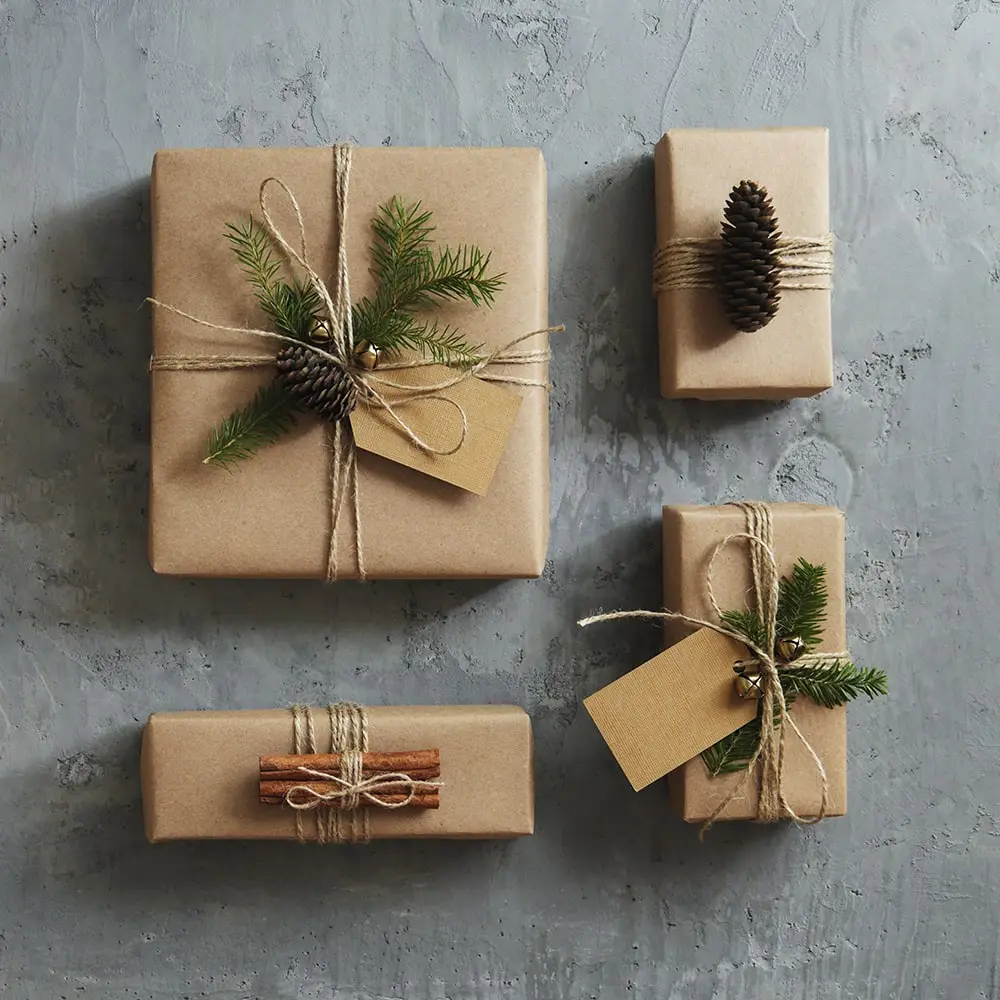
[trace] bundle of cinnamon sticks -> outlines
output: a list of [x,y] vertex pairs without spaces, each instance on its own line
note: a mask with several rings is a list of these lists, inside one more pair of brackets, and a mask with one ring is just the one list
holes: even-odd
[[[264,804],[283,804],[292,788],[306,787],[320,795],[326,795],[343,789],[339,782],[319,780],[310,775],[308,771],[332,775],[340,775],[341,757],[340,753],[322,754],[263,756],[259,758],[259,799]],[[414,782],[430,782],[440,777],[441,770],[439,749],[396,752],[363,752],[362,757],[362,778],[366,779],[382,775],[403,774]],[[408,805],[415,808],[437,809],[440,805],[440,791],[438,787],[421,787],[417,786]],[[411,793],[404,788],[376,792],[378,799],[388,805],[397,805],[406,801]],[[333,808],[341,808],[344,800],[332,797],[325,804]]]

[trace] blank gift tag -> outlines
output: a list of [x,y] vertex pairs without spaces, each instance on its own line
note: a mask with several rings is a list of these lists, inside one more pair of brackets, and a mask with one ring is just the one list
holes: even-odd
[[758,702],[739,698],[734,687],[734,663],[748,656],[745,645],[704,627],[584,700],[584,704],[636,792],[694,757],[755,717]]
[[[444,399],[413,395],[406,390],[373,383],[373,387],[392,405],[397,416],[420,438],[435,448],[450,449],[462,438],[463,410],[467,424],[466,437],[461,447],[453,454],[441,455],[425,452],[410,441],[403,430],[382,406],[360,403],[351,414],[350,420],[357,447],[381,456],[481,496],[487,493],[519,410],[521,397],[507,389],[471,376],[448,388],[435,391],[433,395]],[[392,382],[419,388],[434,385],[454,377],[454,371],[442,366],[428,366],[419,368],[383,371],[382,376]]]

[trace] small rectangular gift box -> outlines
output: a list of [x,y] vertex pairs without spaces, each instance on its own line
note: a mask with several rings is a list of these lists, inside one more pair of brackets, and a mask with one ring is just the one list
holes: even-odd
[[530,718],[516,706],[370,707],[342,704],[327,708],[236,711],[195,711],[156,713],[149,718],[143,735],[141,769],[145,829],[150,842],[207,839],[355,841],[403,838],[508,838],[531,834],[534,826],[533,749]]
[[[833,250],[829,213],[828,132],[823,127],[744,130],[677,129],[667,132],[654,148],[657,248],[654,283],[658,298],[661,388],[662,396],[710,399],[782,399],[816,394],[832,386],[831,285]],[[746,180],[761,186],[769,197],[780,240],[762,248],[767,253],[762,306],[759,261],[760,243],[741,244],[759,211],[751,192],[733,219],[736,244],[724,265],[722,227],[730,193]],[[768,304],[777,293],[777,312],[759,329],[756,324],[768,318]]]
[[[640,789],[668,773],[671,803],[686,821],[759,819],[760,764],[752,780],[742,780],[746,770],[712,776],[700,754],[757,716],[757,701],[739,697],[736,670],[751,655],[744,644],[692,623],[669,619],[665,621],[665,652],[588,698],[585,704],[635,789]],[[720,610],[745,612],[756,605],[751,552],[755,548],[764,559],[763,547],[747,540],[748,532],[764,538],[771,532],[777,574],[787,578],[801,559],[825,570],[826,597],[824,626],[811,649],[845,656],[844,518],[837,509],[809,504],[785,503],[772,505],[668,506],[663,508],[664,608],[703,622],[719,622],[711,602],[709,584]],[[829,786],[825,816],[842,815],[846,809],[846,707],[825,708],[799,693],[789,709],[791,719],[821,762]],[[799,818],[815,817],[820,809],[824,781],[803,740],[785,730],[781,790],[788,805]],[[763,525],[758,512],[766,511]]]
[[[548,537],[547,269],[546,176],[538,149],[351,149],[345,164],[338,148],[180,149],[157,152],[152,170],[153,330],[151,441],[150,558],[154,571],[171,575],[298,578],[535,578],[544,568]],[[475,258],[462,256],[472,244],[491,256],[482,279],[502,274],[502,286],[473,304],[446,286],[415,307],[418,322],[432,324],[443,344],[454,330],[483,357],[506,347],[499,359],[458,384],[432,392],[427,388],[462,374],[462,368],[405,370],[372,368],[380,356],[364,341],[343,350],[354,371],[392,405],[391,413],[363,394],[350,416],[351,434],[336,442],[315,414],[299,415],[292,430],[227,471],[203,463],[210,432],[273,380],[279,342],[241,332],[269,326],[226,239],[252,215],[259,234],[264,233],[262,183],[269,179],[270,212],[289,249],[272,253],[275,262],[299,254],[326,285],[337,316],[340,302],[376,302],[378,283],[373,267],[373,219],[394,206],[431,213],[427,262],[449,247],[452,271]],[[315,307],[325,326],[311,328],[329,338],[331,325],[342,326],[320,300]],[[309,285],[308,271],[296,264],[278,273]],[[321,364],[325,356],[312,349],[304,357]],[[409,432],[435,450],[420,450]],[[291,198],[301,209],[301,232]],[[350,284],[338,281],[342,265]]]

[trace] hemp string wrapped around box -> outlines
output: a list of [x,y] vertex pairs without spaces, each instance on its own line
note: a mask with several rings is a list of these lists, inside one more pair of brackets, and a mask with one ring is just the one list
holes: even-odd
[[[550,357],[546,349],[525,347],[524,342],[561,328],[541,327],[502,342],[494,334],[486,347],[466,342],[452,328],[396,311],[384,317],[392,325],[392,344],[373,340],[368,319],[382,307],[381,294],[352,303],[348,284],[346,223],[352,151],[342,145],[333,149],[335,275],[327,289],[306,243],[304,211],[289,183],[272,174],[259,186],[260,224],[230,227],[229,237],[246,270],[270,277],[269,243],[303,276],[279,288],[308,306],[292,337],[280,322],[276,330],[240,326],[180,308],[180,284],[165,288],[153,300],[161,312],[175,315],[205,330],[264,339],[275,345],[277,357],[246,352],[190,351],[191,338],[174,336],[153,354],[152,372],[189,372],[271,368],[277,377],[245,408],[216,428],[221,447],[210,447],[208,461],[228,462],[248,455],[289,428],[297,408],[310,409],[329,422],[330,473],[328,549],[324,576],[332,580],[353,567],[337,553],[339,524],[353,530],[349,555],[361,579],[368,575],[361,519],[366,509],[359,499],[357,448],[366,449],[484,496],[496,468],[521,398],[502,387],[549,387],[538,371]],[[489,256],[473,246],[446,247],[433,258],[426,240],[428,214],[395,198],[382,203],[381,216],[417,238],[414,254],[432,269],[433,287],[447,299],[458,298],[457,287],[472,304],[489,304],[504,276],[488,273]],[[286,237],[274,219],[273,195],[280,194],[294,216],[295,238]],[[474,483],[448,477],[448,465],[406,457],[420,455],[436,460],[455,455]],[[359,413],[371,428],[369,413],[381,413],[379,438],[387,452],[358,431]],[[365,170],[384,176],[383,155],[364,150]],[[290,151],[255,156],[291,164],[293,183],[300,171]],[[507,430],[493,432],[492,413],[503,413]],[[481,401],[469,409],[468,385],[475,385]],[[498,409],[490,390],[515,402]],[[375,576],[385,576],[385,557],[379,553]],[[362,179],[366,205],[374,184]],[[505,314],[523,315],[531,311],[504,307]],[[306,190],[316,197],[312,169]],[[320,150],[305,151],[312,167]],[[453,414],[446,421],[429,412],[435,410]],[[395,437],[409,449],[384,443]],[[417,180],[416,185],[425,195],[430,186]],[[246,425],[258,435],[239,436]],[[187,350],[168,347],[181,341]],[[402,151],[407,159],[420,151]],[[448,152],[448,163],[460,156]]]
[[744,332],[756,332],[772,321],[779,307],[782,290],[829,290],[833,266],[833,235],[829,234],[820,238],[785,237],[780,233],[775,212],[766,188],[754,181],[745,180],[734,186],[725,207],[721,233],[718,239],[674,238],[658,247],[654,256],[654,294],[678,288],[716,288],[734,329]]

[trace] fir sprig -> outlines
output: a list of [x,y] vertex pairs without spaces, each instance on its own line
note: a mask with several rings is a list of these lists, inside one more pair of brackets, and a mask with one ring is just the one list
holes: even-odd
[[272,253],[269,234],[250,217],[245,225],[226,224],[226,237],[247,278],[254,290],[260,308],[274,324],[278,332],[297,339],[306,340],[321,306],[319,295],[314,287],[295,276],[290,284],[280,278],[281,263]]
[[[439,364],[466,369],[481,359],[482,345],[468,342],[456,328],[416,315],[432,306],[450,301],[466,301],[475,306],[490,306],[504,284],[504,274],[490,273],[490,255],[470,244],[453,248],[432,246],[431,213],[396,196],[381,206],[372,221],[371,270],[377,282],[375,293],[351,306],[355,344],[364,341],[387,353],[416,352]],[[251,216],[245,224],[227,224],[225,236],[253,290],[260,307],[279,333],[306,343],[321,317],[321,299],[314,286],[295,277],[289,282],[281,277],[282,261],[276,256],[269,233]],[[237,462],[255,455],[260,448],[277,440],[293,426],[296,405],[277,380],[261,388],[251,401],[211,431],[205,463],[231,467]]]
[[234,412],[212,431],[209,438],[204,464],[215,465],[230,469],[239,461],[252,457],[264,446],[275,442],[295,425],[295,404],[276,380],[262,386],[246,406]]
[[806,695],[818,704],[827,708],[835,708],[866,694],[870,699],[887,694],[887,678],[884,672],[875,668],[860,668],[850,661],[832,659],[826,662],[813,664],[798,668],[793,664],[781,671],[782,688],[788,700],[789,693]]
[[[846,660],[832,658],[826,661],[778,663],[778,673],[787,706],[792,704],[797,695],[805,695],[825,708],[835,708],[863,695],[873,698],[887,693],[887,676],[877,668],[861,668]],[[821,640],[828,596],[825,567],[799,559],[789,576],[780,579],[775,640],[793,636],[802,639],[805,653],[812,652]],[[760,706],[756,717],[703,752],[701,756],[711,776],[740,771],[747,768],[761,740]],[[764,648],[767,640],[764,622],[757,610],[743,609],[723,612],[722,623],[759,648]]]

